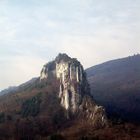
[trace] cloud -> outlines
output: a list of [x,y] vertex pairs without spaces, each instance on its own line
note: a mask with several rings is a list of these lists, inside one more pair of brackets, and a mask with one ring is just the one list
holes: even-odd
[[101,27],[92,35],[85,34],[81,35],[66,35],[62,36],[58,39],[59,41],[59,43],[57,43],[60,48],[60,50],[70,54],[71,56],[75,57],[75,56],[84,64],[85,68],[89,67],[93,65],[101,63],[105,61],[118,58],[127,56],[132,55],[135,53],[136,53],[140,52],[140,46],[139,48],[140,42],[138,36],[134,29],[132,32],[131,28],[134,28],[126,25],[121,24],[123,25],[106,25],[106,29],[105,27]]
[[67,52],[70,56],[78,58],[81,61],[85,68],[109,60],[134,54],[140,52],[140,42],[139,38],[140,30],[140,0],[119,0],[115,1],[109,0],[66,0],[27,0],[22,1],[14,0],[0,0],[0,67],[2,68],[0,71],[0,89],[13,85],[19,84],[39,74],[41,67],[46,61],[51,60],[60,52]]

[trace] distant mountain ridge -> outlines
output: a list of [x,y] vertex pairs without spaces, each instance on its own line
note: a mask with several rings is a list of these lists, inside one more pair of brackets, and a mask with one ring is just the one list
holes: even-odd
[[12,86],[5,89],[1,91],[0,90],[0,95],[4,95],[5,94],[19,92],[17,91],[23,88],[27,87],[31,84],[37,80],[37,78],[32,78],[32,79],[18,86]]
[[97,102],[104,106],[110,115],[115,116],[121,117],[122,119],[136,121],[140,121],[140,55],[138,54],[139,55],[130,56],[125,58],[109,61],[99,65],[97,65],[87,69],[86,71],[89,83],[90,83],[92,95]]
[[10,86],[12,87],[9,87],[5,89],[0,91],[0,95],[2,95],[15,92],[16,91],[18,87],[14,86]]

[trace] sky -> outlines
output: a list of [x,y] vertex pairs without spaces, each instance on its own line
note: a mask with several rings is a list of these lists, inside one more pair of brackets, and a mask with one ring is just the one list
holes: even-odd
[[84,68],[87,68],[94,65],[102,63],[109,60],[129,56],[135,54],[140,53],[140,0],[0,0],[0,90],[1,90],[10,86],[15,86],[27,81],[33,77],[39,76],[42,66],[49,61],[54,59],[58,53],[66,53],[72,57],[76,58],[83,64]]

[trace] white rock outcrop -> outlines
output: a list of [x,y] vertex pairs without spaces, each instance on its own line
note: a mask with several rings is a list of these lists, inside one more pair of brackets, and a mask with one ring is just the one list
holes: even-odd
[[67,111],[72,113],[73,114],[79,112],[83,113],[81,114],[86,114],[87,118],[93,121],[93,122],[97,122],[97,120],[101,122],[101,124],[105,124],[106,122],[106,118],[104,109],[100,106],[98,106],[94,103],[90,94],[90,90],[83,67],[77,59],[71,58],[65,54],[59,54],[54,61],[51,62],[45,65],[44,66],[41,72],[40,79],[41,80],[46,79],[50,76],[56,77],[60,82],[59,93],[58,91],[58,96],[60,99],[61,104]]

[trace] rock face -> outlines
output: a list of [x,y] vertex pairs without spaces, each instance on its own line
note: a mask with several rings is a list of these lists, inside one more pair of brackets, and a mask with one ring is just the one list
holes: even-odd
[[104,109],[100,106],[97,106],[92,100],[92,98],[90,94],[90,90],[83,67],[77,59],[73,58],[71,58],[65,54],[59,54],[54,61],[51,62],[45,65],[44,66],[41,72],[40,79],[41,80],[45,79],[49,79],[50,77],[54,77],[60,81],[60,85],[59,89],[58,96],[60,99],[61,105],[69,112],[73,114],[80,112],[81,113],[89,119],[93,121],[93,122],[97,122],[97,119],[101,124],[105,124],[106,122],[106,118]]

